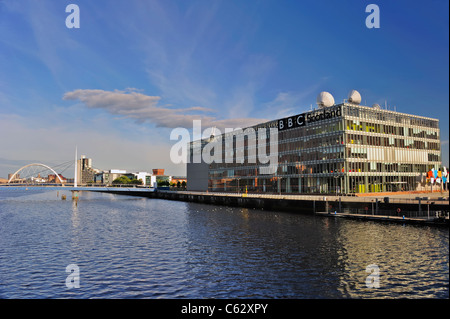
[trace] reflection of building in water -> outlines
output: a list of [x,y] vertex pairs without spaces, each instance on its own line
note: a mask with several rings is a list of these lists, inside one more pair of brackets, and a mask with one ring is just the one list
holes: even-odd
[[[388,298],[392,296],[400,296],[411,297],[419,295],[423,296],[427,289],[431,292],[435,293],[436,281],[442,280],[427,275],[432,268],[434,274],[441,272],[446,279],[446,283],[440,283],[442,287],[446,287],[448,297],[448,257],[441,256],[437,257],[434,249],[440,250],[443,244],[441,238],[432,230],[428,231],[424,228],[408,227],[397,225],[375,224],[368,224],[350,221],[339,224],[339,235],[336,239],[336,254],[338,258],[337,264],[340,269],[340,275],[339,289],[344,297],[383,298]],[[366,285],[378,277],[379,288]],[[423,291],[417,291],[417,282],[423,283]]]

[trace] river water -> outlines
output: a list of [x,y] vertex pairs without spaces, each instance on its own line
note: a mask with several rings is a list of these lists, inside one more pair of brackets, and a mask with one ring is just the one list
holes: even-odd
[[[81,192],[77,203],[72,201],[70,191],[9,188],[0,188],[0,298],[162,298],[166,299],[191,298],[254,298],[299,299],[324,298],[328,299],[355,298],[449,298],[449,228],[377,223],[288,213],[209,205],[88,192]],[[60,199],[64,193],[68,200]]]

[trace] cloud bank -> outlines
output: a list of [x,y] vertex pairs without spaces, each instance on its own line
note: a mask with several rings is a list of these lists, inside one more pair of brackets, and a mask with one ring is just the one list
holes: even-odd
[[218,119],[210,114],[216,112],[208,108],[197,106],[186,108],[175,108],[165,105],[158,105],[162,97],[156,96],[151,96],[140,93],[137,89],[132,88],[128,88],[122,91],[118,90],[110,91],[95,89],[79,89],[65,93],[62,100],[79,100],[89,108],[94,109],[103,109],[110,113],[133,119],[140,123],[148,122],[154,124],[158,127],[175,128],[179,127],[192,128],[193,120],[201,120],[203,128],[210,127],[216,127],[222,130],[225,128],[232,128],[245,127],[266,121],[266,119],[250,118]]

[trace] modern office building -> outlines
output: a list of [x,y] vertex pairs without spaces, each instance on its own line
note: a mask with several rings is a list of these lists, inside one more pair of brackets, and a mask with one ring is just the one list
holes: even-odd
[[[187,166],[187,184],[188,190],[219,192],[232,192],[311,193],[336,193],[343,194],[415,190],[424,186],[427,172],[441,169],[441,153],[439,120],[426,117],[402,113],[382,108],[376,104],[370,107],[361,105],[361,95],[353,89],[345,101],[336,105],[333,96],[327,92],[321,92],[317,99],[317,108],[308,112],[264,123],[251,127],[256,135],[246,134],[246,129],[236,133],[229,133],[190,143],[190,155]],[[262,171],[267,165],[254,160],[255,154],[252,150],[259,143],[250,143],[255,137],[260,143],[259,128],[276,128],[277,136],[277,160],[275,169]],[[213,140],[222,142],[221,160],[206,163],[203,161],[194,163],[193,158]],[[267,134],[264,147],[269,152],[271,140]],[[232,152],[229,151],[229,144],[223,141],[232,141]],[[227,161],[226,156],[232,153],[233,161]],[[236,143],[240,137],[245,143]],[[233,134],[232,138],[226,134]]]
[[85,184],[94,182],[94,178],[96,173],[93,167],[92,166],[92,160],[91,158],[87,158],[85,157],[87,156],[83,155],[77,161],[77,180],[79,185],[85,185]]

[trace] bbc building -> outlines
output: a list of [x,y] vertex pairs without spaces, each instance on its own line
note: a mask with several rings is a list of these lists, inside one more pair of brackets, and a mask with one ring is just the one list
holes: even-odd
[[[190,143],[190,155],[187,165],[187,180],[188,190],[199,191],[222,192],[317,194],[349,194],[416,190],[425,188],[427,172],[441,169],[441,154],[439,120],[426,117],[407,114],[385,109],[376,104],[370,107],[360,105],[361,95],[353,89],[343,103],[335,104],[333,96],[327,92],[321,92],[317,99],[318,108],[308,112],[260,124],[252,127],[257,135],[261,128],[276,129],[277,137],[277,157],[276,166],[270,173],[261,171],[262,167],[267,166],[251,159],[250,151],[254,144],[250,143],[255,136],[241,136],[244,144],[236,142],[245,131],[235,134],[232,140],[232,150],[235,160],[231,162],[225,159],[228,144],[222,143],[222,160],[205,163],[201,162],[194,163],[194,158],[212,139],[227,140],[226,134]],[[267,154],[272,140],[267,134]]]

